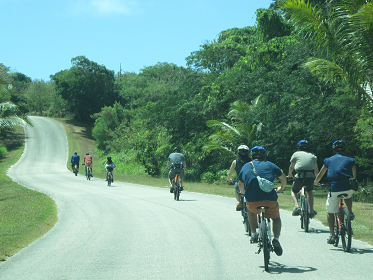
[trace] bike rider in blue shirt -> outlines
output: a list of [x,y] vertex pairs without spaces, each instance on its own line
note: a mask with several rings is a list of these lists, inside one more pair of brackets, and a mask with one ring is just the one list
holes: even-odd
[[318,185],[323,176],[327,171],[327,179],[331,183],[328,196],[326,203],[327,213],[327,218],[330,231],[330,235],[327,241],[328,244],[334,244],[336,239],[334,232],[335,213],[339,213],[339,199],[336,197],[340,194],[345,193],[348,195],[344,200],[347,207],[350,213],[350,219],[353,220],[355,216],[352,211],[352,196],[354,192],[351,188],[349,181],[350,178],[356,178],[357,173],[356,171],[355,160],[345,155],[346,147],[346,143],[342,140],[338,140],[333,143],[332,147],[334,154],[333,156],[325,159],[324,164],[315,179],[314,184]]
[[74,153],[71,158],[71,166],[74,171],[74,165],[77,165],[77,170],[79,170],[79,166],[80,156],[76,153],[78,152],[74,152]]
[[279,241],[279,238],[281,230],[281,222],[279,210],[279,206],[277,202],[278,197],[277,193],[283,192],[285,189],[287,180],[285,175],[280,168],[271,162],[266,160],[267,153],[266,149],[260,146],[256,146],[251,149],[251,155],[252,161],[259,176],[273,182],[277,176],[281,182],[281,187],[277,191],[274,189],[270,192],[265,192],[260,189],[259,184],[250,163],[245,164],[238,175],[240,192],[244,193],[247,203],[247,207],[249,211],[248,216],[250,225],[252,232],[251,243],[258,243],[258,234],[256,233],[257,223],[257,215],[262,211],[255,209],[260,206],[267,206],[270,208],[265,211],[265,218],[271,218],[273,222],[273,232],[274,238],[272,242],[276,255],[282,255],[282,248]]
[[[229,183],[233,183],[232,176],[235,170],[237,175],[239,174],[242,168],[246,163],[250,161],[249,150],[249,148],[245,145],[240,145],[237,150],[237,159],[232,162],[228,176],[227,180]],[[235,182],[234,186],[235,190],[235,195],[238,202],[236,207],[236,211],[240,211],[242,210],[242,206],[240,198],[240,191],[238,186],[238,182]]]

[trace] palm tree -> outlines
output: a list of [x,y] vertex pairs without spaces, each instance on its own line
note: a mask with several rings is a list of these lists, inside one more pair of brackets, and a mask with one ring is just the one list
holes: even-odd
[[258,132],[261,130],[262,124],[251,124],[246,119],[249,114],[258,106],[260,98],[260,95],[252,101],[251,105],[245,102],[239,101],[232,103],[228,114],[231,124],[222,121],[212,120],[207,121],[207,127],[218,127],[218,131],[209,137],[209,142],[203,147],[207,152],[215,149],[223,149],[235,155],[237,152],[237,147],[242,144],[251,145],[254,140],[256,140]]
[[373,75],[373,3],[369,0],[352,0],[326,1],[326,5],[320,7],[316,6],[314,7],[302,0],[281,0],[279,3],[282,10],[295,21],[296,25],[302,33],[312,40],[315,44],[317,49],[322,57],[318,58],[312,58],[305,64],[314,74],[319,75],[321,79],[332,81],[341,80],[347,82],[356,95],[363,100],[370,109],[373,107],[371,91]]
[[0,103],[0,132],[6,130],[4,129],[12,128],[16,126],[22,126],[26,124],[33,126],[31,121],[24,113],[19,110],[18,106],[10,102],[6,102],[4,103]]

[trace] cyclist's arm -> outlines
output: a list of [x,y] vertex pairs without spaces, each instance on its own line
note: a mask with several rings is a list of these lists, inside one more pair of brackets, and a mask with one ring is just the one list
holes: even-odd
[[319,170],[318,165],[316,160],[315,163],[315,167],[314,172],[315,170],[315,175],[319,173]]
[[234,160],[231,165],[227,180],[229,182],[233,182],[232,180],[232,176],[236,166],[236,160]]
[[288,177],[293,177],[293,173],[295,165],[295,162],[291,162],[290,167],[289,165],[289,170]]
[[356,180],[357,175],[356,166],[355,164],[352,168],[353,174],[353,176]]
[[245,192],[245,188],[244,184],[240,179],[238,182],[238,186],[241,194],[244,194]]
[[278,188],[276,192],[279,193],[283,192],[285,190],[287,181],[286,177],[284,173],[283,173],[277,178],[279,178],[281,182],[281,187],[279,189]]
[[183,167],[185,171],[186,169],[186,161],[183,161]]
[[167,169],[169,169],[170,163],[170,161],[168,161],[166,168]]
[[317,175],[314,182],[314,185],[319,185],[319,182],[328,169],[325,165],[323,165],[320,171]]

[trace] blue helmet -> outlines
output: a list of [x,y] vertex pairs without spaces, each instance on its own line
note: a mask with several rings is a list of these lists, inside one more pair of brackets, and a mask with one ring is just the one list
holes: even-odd
[[338,151],[345,151],[346,149],[347,144],[342,140],[339,140],[335,141],[332,145],[332,149]]
[[308,148],[309,142],[306,140],[300,140],[297,144],[298,148],[300,149],[304,149]]
[[256,146],[251,149],[251,156],[255,158],[264,158],[267,154],[267,152],[265,148],[261,146]]

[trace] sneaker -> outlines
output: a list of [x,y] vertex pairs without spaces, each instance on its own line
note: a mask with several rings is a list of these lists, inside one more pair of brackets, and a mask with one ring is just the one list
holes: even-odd
[[328,239],[327,240],[327,244],[335,244],[335,243],[337,240],[336,236],[334,235],[330,235]]
[[272,244],[274,248],[274,250],[277,256],[281,256],[283,252],[282,248],[278,239],[273,239]]
[[301,211],[300,207],[296,206],[297,207],[294,207],[292,214],[292,216],[299,216]]
[[236,211],[241,211],[242,209],[242,204],[239,202],[238,202],[236,207]]
[[184,190],[183,186],[180,186],[180,191],[183,191]]
[[112,179],[112,184],[114,181],[114,179]]
[[85,172],[84,176],[88,175],[86,174]]
[[106,178],[105,181],[108,181]]
[[258,234],[257,234],[253,236],[251,236],[250,242],[251,244],[256,243],[258,243]]
[[317,214],[317,211],[315,210],[312,211],[314,212],[310,214],[310,218],[314,218]]
[[350,212],[350,220],[354,220],[355,216],[353,212]]
[[170,193],[173,193],[173,188],[171,184],[170,189]]

